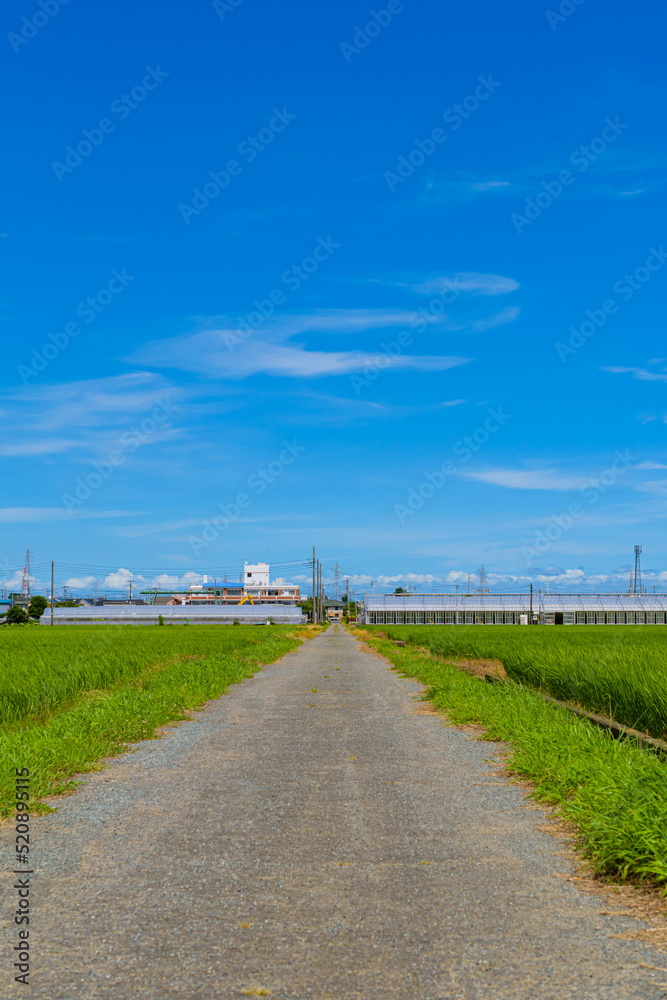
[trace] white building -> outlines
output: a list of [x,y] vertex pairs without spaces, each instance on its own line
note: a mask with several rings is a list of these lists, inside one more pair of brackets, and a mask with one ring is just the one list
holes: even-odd
[[268,563],[249,564],[245,561],[243,579],[245,587],[269,587],[270,577],[270,567]]

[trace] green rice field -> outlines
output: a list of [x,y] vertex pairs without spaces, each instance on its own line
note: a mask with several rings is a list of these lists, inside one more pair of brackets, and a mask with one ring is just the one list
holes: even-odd
[[612,718],[621,724],[663,739],[667,738],[667,628],[663,626],[538,626],[528,627],[506,626],[369,626],[369,631],[384,631],[391,639],[400,639],[428,649],[436,656],[499,660],[513,680],[542,690],[559,699]]
[[253,674],[263,664],[272,662],[301,644],[297,629],[287,626],[250,626],[228,627],[203,625],[164,627],[90,626],[83,628],[2,628],[0,637],[0,816],[12,811],[14,768],[30,767],[32,801],[70,787],[72,775],[92,769],[100,759],[119,753],[130,743],[151,737],[159,726],[189,717],[187,712],[222,694],[229,686]]
[[[401,672],[426,684],[425,697],[455,725],[480,726],[479,737],[504,743],[509,755],[505,759],[508,773],[529,782],[528,794],[549,806],[575,831],[576,846],[597,874],[617,880],[659,886],[667,896],[667,760],[632,740],[615,740],[609,732],[539,697],[533,684],[616,717],[664,735],[666,715],[664,629],[644,627],[586,629],[546,627],[481,626],[387,627],[367,627],[360,633]],[[519,684],[488,684],[456,667],[456,661],[465,658],[500,659]],[[411,640],[399,648],[381,636],[385,632],[393,639]]]

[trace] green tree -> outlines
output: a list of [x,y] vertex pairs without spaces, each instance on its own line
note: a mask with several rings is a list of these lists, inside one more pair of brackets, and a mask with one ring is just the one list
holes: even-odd
[[30,620],[26,610],[18,605],[13,605],[6,614],[6,619],[9,624],[27,624]]
[[403,594],[407,592],[401,587],[399,587],[395,589],[394,594]]
[[304,599],[300,601],[298,606],[301,608],[303,614],[305,614],[308,618],[312,618],[313,610],[313,601],[310,597]]
[[49,607],[49,601],[41,595],[36,595],[31,598],[31,600],[27,610],[29,616],[34,619],[39,619],[42,615],[47,607]]

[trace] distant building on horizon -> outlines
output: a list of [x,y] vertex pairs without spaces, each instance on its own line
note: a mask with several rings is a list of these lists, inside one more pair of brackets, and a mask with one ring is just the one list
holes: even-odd
[[295,606],[300,600],[300,589],[298,585],[285,583],[282,577],[270,583],[270,563],[249,564],[245,561],[241,583],[217,582],[209,583],[210,576],[204,576],[202,584],[194,584],[186,591],[174,591],[148,590],[141,593],[148,595],[150,603],[164,605],[200,605],[204,604],[221,605],[238,605],[242,602],[260,604],[273,604],[285,606]]

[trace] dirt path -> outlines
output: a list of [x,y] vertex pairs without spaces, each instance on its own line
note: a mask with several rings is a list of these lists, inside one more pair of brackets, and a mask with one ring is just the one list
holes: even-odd
[[[275,1000],[450,1000],[658,1000],[667,974],[640,965],[667,967],[667,959],[646,946],[614,936],[639,925],[626,917],[604,915],[605,904],[564,879],[574,870],[561,842],[538,830],[541,813],[524,807],[523,791],[493,774],[494,745],[473,740],[434,717],[416,713],[419,685],[393,675],[382,660],[360,650],[350,636],[336,627],[240,685],[161,741],[148,742],[87,779],[79,794],[57,801],[58,813],[33,821],[37,876],[34,887],[32,996],[57,1000],[163,1000],[174,997],[228,1000],[246,995],[269,995]],[[25,988],[11,983],[6,957],[0,997],[26,995]],[[5,957],[16,941],[8,906],[4,923]],[[5,857],[9,856],[9,830],[4,830]],[[6,878],[4,899],[12,899]]]

